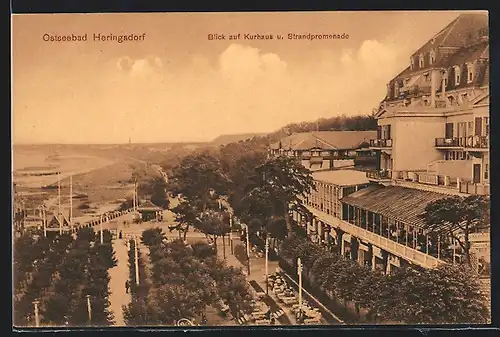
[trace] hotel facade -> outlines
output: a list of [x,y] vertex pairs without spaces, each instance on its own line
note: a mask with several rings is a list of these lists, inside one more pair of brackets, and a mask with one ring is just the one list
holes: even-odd
[[[445,231],[429,231],[421,218],[427,204],[451,195],[467,196],[472,194],[489,195],[490,164],[489,159],[489,65],[488,17],[481,14],[463,14],[453,21],[412,54],[407,68],[387,84],[387,93],[375,116],[378,122],[376,137],[370,140],[370,149],[374,151],[376,159],[376,170],[366,172],[365,181],[358,179],[344,187],[347,177],[326,178],[313,173],[316,187],[304,201],[307,211],[293,211],[291,215],[298,224],[305,227],[311,239],[319,243],[333,244],[340,253],[374,269],[380,269],[389,274],[393,268],[410,265],[432,268],[444,263],[459,263],[464,257],[460,245]],[[472,263],[480,274],[484,265],[490,262],[490,236],[488,231],[470,234]]]

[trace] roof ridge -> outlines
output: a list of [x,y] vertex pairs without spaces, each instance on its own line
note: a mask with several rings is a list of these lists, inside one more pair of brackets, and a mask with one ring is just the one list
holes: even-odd
[[327,145],[332,147],[333,148],[337,148],[336,146],[316,136],[314,136],[316,139],[322,142]]
[[440,45],[442,46],[445,42],[447,38],[448,38],[450,34],[453,30],[460,19],[461,17],[462,19],[462,15],[460,15],[446,27],[445,26],[445,30],[448,26],[450,26],[448,32],[444,38],[441,42]]

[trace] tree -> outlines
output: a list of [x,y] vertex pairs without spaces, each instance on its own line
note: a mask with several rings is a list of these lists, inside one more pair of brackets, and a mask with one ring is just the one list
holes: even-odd
[[285,219],[281,217],[273,216],[269,218],[265,227],[266,232],[273,238],[277,240],[282,241],[286,238],[287,233],[287,229],[285,221]]
[[289,214],[290,210],[302,204],[302,198],[305,198],[310,191],[315,188],[314,182],[310,170],[306,168],[294,158],[282,156],[270,159],[260,166],[255,169],[256,174],[253,178],[251,183],[247,187],[247,195],[250,193],[256,193],[255,189],[261,189],[269,193],[271,202],[273,202],[275,215],[283,216],[287,227],[289,235],[293,235],[292,227]]
[[146,182],[147,186],[146,191],[147,191],[151,201],[155,205],[164,209],[168,209],[169,203],[169,199],[167,193],[167,184],[163,176],[158,176]]
[[201,154],[190,155],[184,158],[180,164],[173,168],[170,180],[172,183],[171,187],[174,194],[180,194],[194,205],[197,201],[202,205],[200,211],[204,211],[213,193],[220,195],[227,193],[229,180],[225,173],[222,171],[219,159],[209,153],[199,153]]
[[189,289],[182,285],[176,284],[164,284],[155,289],[155,295],[151,301],[158,310],[157,317],[160,317],[160,324],[172,325],[182,318],[186,318],[191,319],[205,310],[205,303],[203,302],[202,289],[195,290]]
[[219,296],[228,305],[233,316],[237,318],[239,317],[240,312],[249,313],[252,311],[251,300],[252,302],[252,296],[249,290],[247,281],[241,270],[231,267],[226,266],[224,262],[218,261],[217,266],[212,269],[212,276],[216,283]]
[[174,207],[171,211],[176,214],[175,219],[175,224],[169,227],[169,231],[177,230],[179,234],[179,239],[182,232],[184,236],[184,240],[186,240],[187,233],[191,225],[195,225],[198,221],[198,212],[196,208],[187,200],[182,200],[178,205]]
[[227,235],[230,231],[230,227],[228,223],[224,221],[222,215],[215,212],[210,211],[202,214],[198,222],[196,222],[196,228],[206,235],[207,237],[211,237],[213,240],[215,250],[217,251],[217,240],[219,237]]
[[149,247],[161,244],[165,238],[165,236],[161,228],[157,227],[156,228],[152,228],[144,230],[141,236],[141,239],[142,243]]
[[450,236],[459,243],[465,254],[467,264],[471,267],[470,247],[469,234],[479,232],[490,227],[490,202],[488,197],[479,195],[471,195],[466,197],[458,196],[452,196],[436,200],[430,203],[426,206],[425,211],[421,216],[425,221],[427,229],[436,232],[444,232]]
[[193,244],[192,243],[193,252],[194,256],[195,256],[202,261],[204,261],[208,259],[216,257],[216,253],[215,248],[211,246],[204,242],[197,242]]
[[275,212],[275,208],[273,204],[272,199],[271,191],[260,188],[254,188],[249,192],[241,199],[235,212],[241,219],[247,223],[253,219],[257,219],[263,222],[267,219],[273,216]]
[[118,209],[121,211],[125,211],[125,210],[133,208],[133,198],[129,197],[127,197],[120,205]]

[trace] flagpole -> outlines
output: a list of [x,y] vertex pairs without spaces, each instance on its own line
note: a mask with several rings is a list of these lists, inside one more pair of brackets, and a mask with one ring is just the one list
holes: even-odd
[[59,171],[58,174],[58,210],[59,228],[59,234],[62,235],[62,229],[61,210],[61,176]]
[[71,230],[72,233],[73,231],[73,201],[72,199],[73,195],[72,178],[72,174],[70,177],[70,206],[69,215],[69,219]]

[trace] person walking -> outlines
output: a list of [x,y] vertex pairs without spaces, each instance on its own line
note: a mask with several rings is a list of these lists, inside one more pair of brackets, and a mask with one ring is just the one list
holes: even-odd
[[128,295],[129,291],[130,283],[128,279],[125,283],[126,292]]
[[123,238],[123,234],[121,230],[120,229],[119,235],[119,239],[122,239]]

